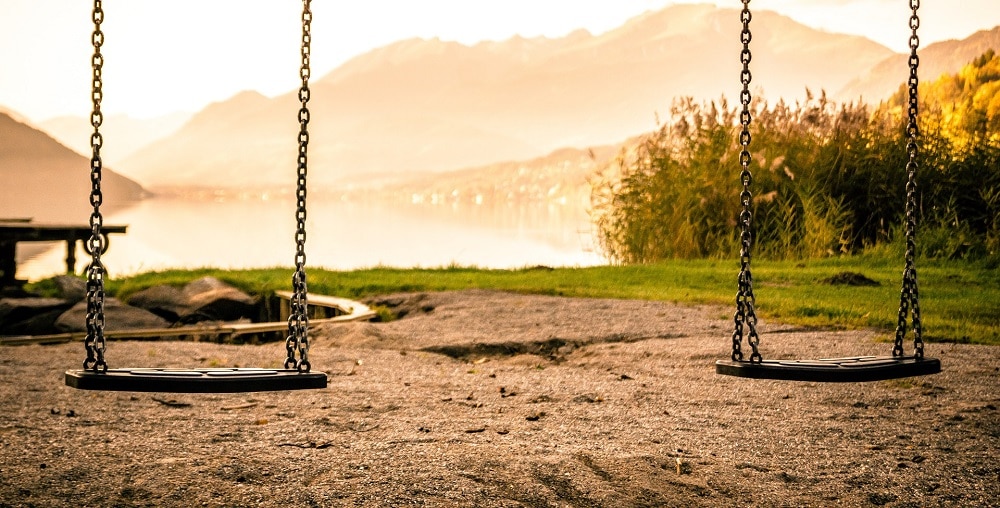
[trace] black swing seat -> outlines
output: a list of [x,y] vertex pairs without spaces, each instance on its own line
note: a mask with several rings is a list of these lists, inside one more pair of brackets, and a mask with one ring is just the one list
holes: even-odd
[[65,381],[68,386],[79,389],[92,390],[148,392],[197,393],[233,393],[327,388],[327,374],[320,372],[300,372],[296,370],[249,368],[207,368],[185,369],[159,368],[123,368],[109,369],[101,374],[88,370],[70,370],[65,372]]
[[859,356],[854,357],[807,360],[764,360],[758,364],[748,361],[720,360],[716,362],[716,374],[727,375],[748,378],[799,381],[832,382],[860,382],[893,379],[937,373],[941,371],[940,359],[928,358],[881,356]]

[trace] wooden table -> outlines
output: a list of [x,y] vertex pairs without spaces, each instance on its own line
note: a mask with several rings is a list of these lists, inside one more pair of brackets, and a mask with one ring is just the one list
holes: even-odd
[[[67,245],[66,272],[70,274],[75,273],[76,255],[76,242],[89,240],[92,228],[88,225],[54,224],[34,223],[27,219],[0,219],[0,273],[0,288],[7,287],[21,287],[25,281],[16,279],[16,245],[20,242],[42,242],[65,241]],[[126,233],[128,226],[120,225],[103,225],[101,229],[105,251],[108,245],[108,235],[113,233],[120,234]]]

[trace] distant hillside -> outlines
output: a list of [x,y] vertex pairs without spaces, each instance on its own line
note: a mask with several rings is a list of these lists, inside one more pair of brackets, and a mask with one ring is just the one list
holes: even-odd
[[[37,222],[60,222],[87,223],[91,209],[89,198],[91,189],[90,172],[90,160],[65,147],[43,132],[16,120],[10,114],[0,113],[0,218],[32,218]],[[105,210],[110,211],[142,198],[145,192],[139,184],[106,168],[102,175]]]
[[605,145],[586,149],[564,148],[541,157],[523,161],[511,161],[451,172],[427,174],[405,181],[385,186],[377,190],[380,197],[411,203],[444,204],[551,203],[586,208],[589,202],[590,190],[588,179],[600,168],[605,166],[616,157],[621,149],[621,145]]
[[[1000,50],[1000,25],[991,30],[978,32],[963,40],[950,40],[931,44],[924,48],[919,48],[920,66],[920,81],[932,81],[946,74],[955,74],[967,63],[990,49]],[[840,100],[855,101],[862,97],[865,102],[876,103],[887,98],[898,90],[908,79],[908,55],[893,55],[872,68],[868,73],[852,81],[835,95]]]
[[[325,186],[335,185],[347,176],[381,173],[451,170],[536,157],[565,146],[587,146],[614,143],[654,128],[656,113],[667,113],[674,97],[691,95],[700,100],[734,95],[738,87],[739,11],[704,5],[678,5],[636,17],[619,28],[596,36],[580,30],[562,38],[512,39],[466,46],[455,42],[416,39],[399,42],[357,57],[313,83],[309,182]],[[142,150],[121,163],[123,172],[150,186],[202,185],[227,187],[292,184],[296,151],[297,105],[294,92],[271,100],[249,91],[205,109],[175,134]],[[805,88],[839,90],[857,75],[893,54],[890,50],[866,39],[817,31],[772,12],[755,12],[754,87],[762,87],[770,98],[803,96]]]
[[[101,128],[107,142],[102,151],[102,158],[108,165],[115,165],[134,152],[152,142],[167,136],[182,126],[192,115],[188,113],[176,113],[162,117],[146,119],[138,119],[123,115],[106,115]],[[90,134],[93,129],[88,118],[73,116],[64,116],[46,120],[37,124],[40,128],[64,145],[85,156],[90,157]]]

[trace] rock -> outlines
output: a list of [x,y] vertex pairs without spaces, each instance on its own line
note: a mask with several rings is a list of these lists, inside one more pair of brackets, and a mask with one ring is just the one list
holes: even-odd
[[880,283],[860,273],[844,271],[827,278],[820,280],[821,283],[831,285],[865,286],[880,286]]
[[254,298],[239,290],[213,277],[204,277],[187,284],[182,291],[187,300],[187,309],[180,317],[180,322],[189,323],[204,321],[232,321],[252,317],[255,312],[255,302]]
[[[24,290],[24,288],[19,286],[2,286],[0,289],[0,298],[25,298],[37,296]],[[16,281],[19,283],[23,283],[26,281]]]
[[[70,307],[72,303],[56,298],[48,298],[31,297],[27,298],[8,298],[0,299],[0,333],[9,334],[24,334],[28,332],[18,331],[24,329],[24,323],[42,316],[46,316],[52,313],[60,314]],[[52,333],[50,330],[42,333]],[[43,324],[45,318],[41,318]]]
[[[126,305],[117,299],[108,297],[105,301],[105,330],[119,330],[149,328],[162,328],[171,325],[165,319],[144,309]],[[60,315],[55,324],[57,329],[62,332],[86,332],[87,301],[81,301]]]
[[81,278],[69,275],[59,275],[52,279],[57,289],[59,297],[65,299],[71,303],[75,303],[85,299],[87,295],[87,282]]
[[203,293],[226,288],[232,288],[232,286],[214,277],[208,276],[191,281],[183,287],[183,292],[190,297]]
[[126,300],[128,304],[148,311],[172,322],[180,322],[186,324],[208,321],[233,321],[253,317],[256,312],[256,302],[254,298],[232,286],[212,277],[204,277],[191,282],[181,289],[170,286],[155,286],[134,294]]
[[60,307],[69,308],[70,304],[63,300],[58,298],[29,297],[25,298],[6,298],[0,299],[0,323],[12,322],[27,318],[34,315]]
[[57,309],[48,311],[18,322],[3,326],[0,332],[6,335],[46,335],[60,333],[60,331],[55,324],[60,315],[63,314],[68,306]]
[[416,294],[386,297],[368,300],[366,303],[376,306],[388,308],[392,313],[395,319],[401,319],[407,316],[430,313],[435,310],[435,305],[423,302],[429,296],[425,293],[416,293]]
[[177,321],[180,316],[188,313],[188,299],[182,290],[172,286],[161,285],[148,288],[130,296],[125,302],[130,305],[144,309],[172,322]]
[[525,420],[534,422],[535,421],[539,421],[542,417],[546,416],[546,412],[536,411],[532,411],[532,412],[524,418],[527,419]]

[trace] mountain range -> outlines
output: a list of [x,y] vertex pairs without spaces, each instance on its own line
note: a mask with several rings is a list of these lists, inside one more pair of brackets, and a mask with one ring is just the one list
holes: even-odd
[[[1000,26],[993,29],[980,31],[962,40],[952,40],[935,43],[919,49],[920,77],[921,81],[932,81],[945,74],[954,74],[964,65],[991,49],[1000,50]],[[881,62],[851,82],[837,93],[837,97],[844,100],[851,100],[861,98],[870,101],[885,98],[898,90],[906,80],[909,55],[900,54],[891,57]]]
[[[552,154],[568,154],[560,148],[577,147],[571,158],[575,160],[591,146],[613,145],[655,128],[658,116],[668,116],[673,98],[689,96],[699,100],[735,98],[739,88],[739,11],[706,5],[675,5],[635,17],[616,29],[597,35],[580,30],[559,38],[515,38],[469,45],[435,39],[408,39],[360,55],[311,83],[310,182],[325,189],[393,174],[421,178],[414,188],[428,188],[432,174],[472,167],[499,175],[502,161],[519,161],[553,167]],[[105,145],[133,145],[135,152],[115,155],[115,168],[151,189],[190,186],[233,188],[293,187],[299,107],[296,91],[272,98],[247,90],[196,113],[169,135],[163,130],[130,139],[108,127]],[[793,101],[822,89],[835,99],[877,102],[896,90],[906,77],[906,57],[867,39],[815,30],[771,11],[755,12],[752,67],[755,96]],[[947,41],[920,48],[923,80],[956,70],[989,47],[1000,49],[1000,27],[960,41]],[[44,123],[62,139],[89,140],[89,124],[63,120]],[[468,181],[464,175],[450,180]]]
[[[132,118],[126,115],[105,115],[101,130],[104,137],[112,141],[102,148],[102,158],[106,164],[115,166],[124,158],[138,149],[164,138],[181,128],[192,117],[191,113],[180,112],[160,117],[145,119]],[[61,116],[39,122],[37,127],[50,135],[64,145],[79,153],[90,157],[90,136],[92,129],[89,119],[75,116]]]
[[[71,150],[43,132],[15,118],[12,114],[0,112],[0,178],[4,183],[0,188],[0,218],[30,218],[37,222],[85,223],[91,212],[90,197],[91,192],[90,159]],[[102,189],[106,205],[102,211],[110,212],[143,198],[147,194],[139,184],[109,169],[103,169],[102,174]]]
[[[320,185],[334,185],[344,176],[389,172],[444,171],[540,156],[562,147],[613,143],[655,128],[657,113],[667,115],[674,97],[718,98],[739,88],[739,11],[704,5],[678,5],[636,17],[618,28],[596,36],[581,30],[560,38],[513,38],[500,42],[483,42],[472,46],[434,39],[408,39],[361,55],[312,83],[310,179]],[[293,178],[298,103],[294,92],[271,99],[253,92],[245,92],[200,111],[178,132],[141,150],[121,162],[120,167],[139,181],[153,187],[197,182],[207,186],[229,186],[252,182],[262,185],[287,185]],[[771,97],[800,98],[806,88],[836,90],[893,54],[891,50],[864,38],[817,31],[771,11],[755,13],[754,84]]]

